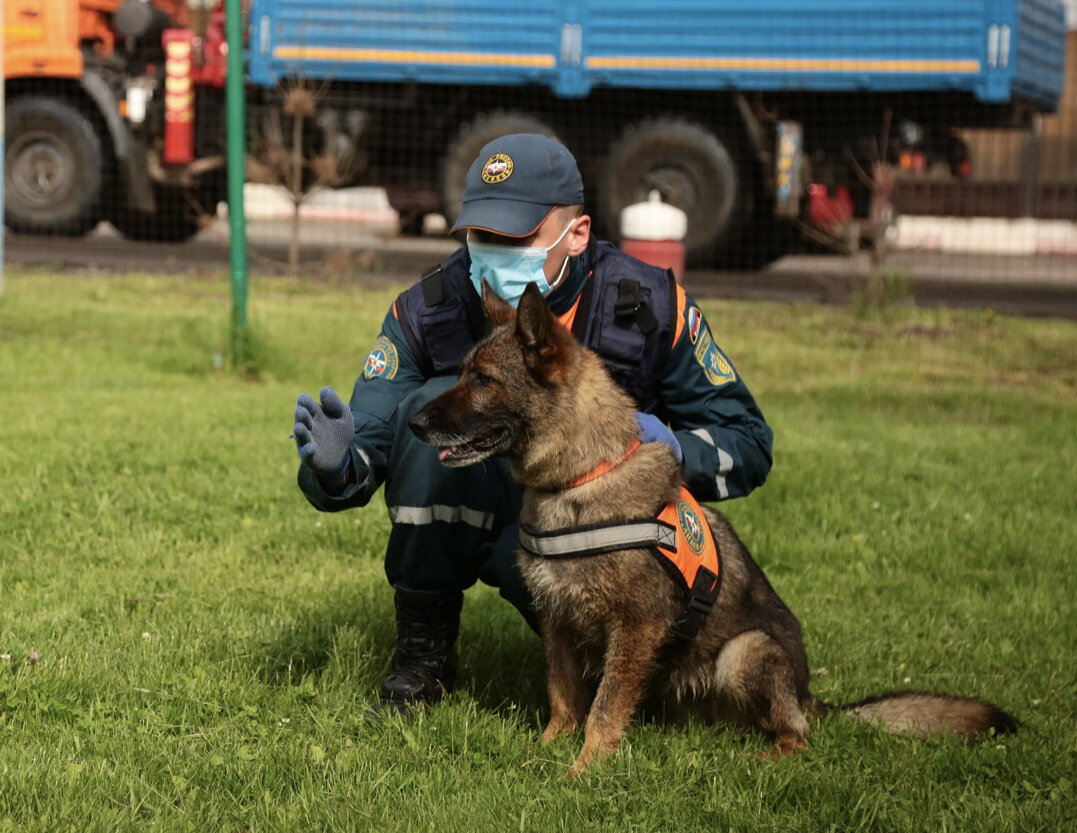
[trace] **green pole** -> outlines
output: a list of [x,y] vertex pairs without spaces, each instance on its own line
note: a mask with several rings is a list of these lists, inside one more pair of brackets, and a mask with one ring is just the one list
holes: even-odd
[[241,0],[226,0],[226,39],[228,46],[226,92],[228,194],[230,233],[230,266],[233,303],[232,328],[232,358],[237,367],[246,364],[249,359],[249,346],[247,312],[248,262],[244,199],[246,130],[245,125],[245,74],[243,40],[243,19]]
[[[4,57],[3,33],[0,31],[0,296],[3,292],[4,254],[4,242],[5,228],[3,224],[4,204],[4,193],[6,186],[5,119],[5,97],[6,75],[3,69]],[[4,1],[0,0],[0,18],[4,10]]]

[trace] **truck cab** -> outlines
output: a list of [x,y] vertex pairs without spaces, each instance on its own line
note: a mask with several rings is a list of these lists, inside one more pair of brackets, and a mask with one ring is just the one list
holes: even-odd
[[[198,147],[182,165],[168,164],[163,154],[167,137],[165,84],[170,60],[164,38],[165,31],[187,32],[188,10],[184,0],[15,0],[4,4],[4,67],[6,102],[6,154],[5,224],[15,232],[80,236],[106,218],[127,235],[146,239],[183,239],[199,229],[195,206],[200,199],[214,207],[222,191],[223,150],[216,151],[217,163],[192,170],[195,154],[211,158],[219,129],[206,125]],[[193,87],[184,101],[194,125]],[[212,107],[214,98],[203,94],[204,107]]]

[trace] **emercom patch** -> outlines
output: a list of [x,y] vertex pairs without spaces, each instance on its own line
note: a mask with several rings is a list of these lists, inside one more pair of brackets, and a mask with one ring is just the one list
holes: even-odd
[[703,368],[708,379],[714,386],[721,386],[736,380],[735,371],[731,365],[715,344],[708,327],[704,325],[695,346],[694,356]]
[[395,378],[398,368],[398,358],[395,345],[384,335],[377,339],[365,361],[362,376],[365,381],[377,377],[383,377],[387,379]]
[[488,184],[494,184],[502,182],[507,179],[512,175],[514,168],[513,160],[507,154],[501,153],[496,153],[488,159],[483,168],[481,175],[481,179]]
[[677,501],[677,511],[680,530],[692,552],[698,555],[702,552],[705,544],[704,535],[704,525],[689,503],[683,499]]

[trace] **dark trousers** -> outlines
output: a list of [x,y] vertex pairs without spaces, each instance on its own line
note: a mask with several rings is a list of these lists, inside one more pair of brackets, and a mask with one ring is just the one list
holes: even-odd
[[392,524],[385,560],[386,575],[393,586],[422,591],[464,590],[480,580],[499,589],[500,595],[512,603],[534,628],[536,622],[531,598],[525,587],[516,561],[522,489],[511,480],[505,460],[493,459],[463,468],[447,468],[438,460],[436,448],[420,442],[407,425],[409,418],[424,404],[456,383],[456,377],[435,377],[404,399],[398,409],[385,495]]

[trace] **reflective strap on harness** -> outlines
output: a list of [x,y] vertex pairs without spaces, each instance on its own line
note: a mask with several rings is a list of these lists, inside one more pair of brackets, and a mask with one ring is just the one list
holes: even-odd
[[625,549],[660,546],[676,548],[676,530],[667,524],[652,520],[645,521],[624,522],[575,528],[570,530],[541,533],[525,525],[521,525],[519,544],[525,551],[537,557],[548,558],[562,558],[595,555]]

